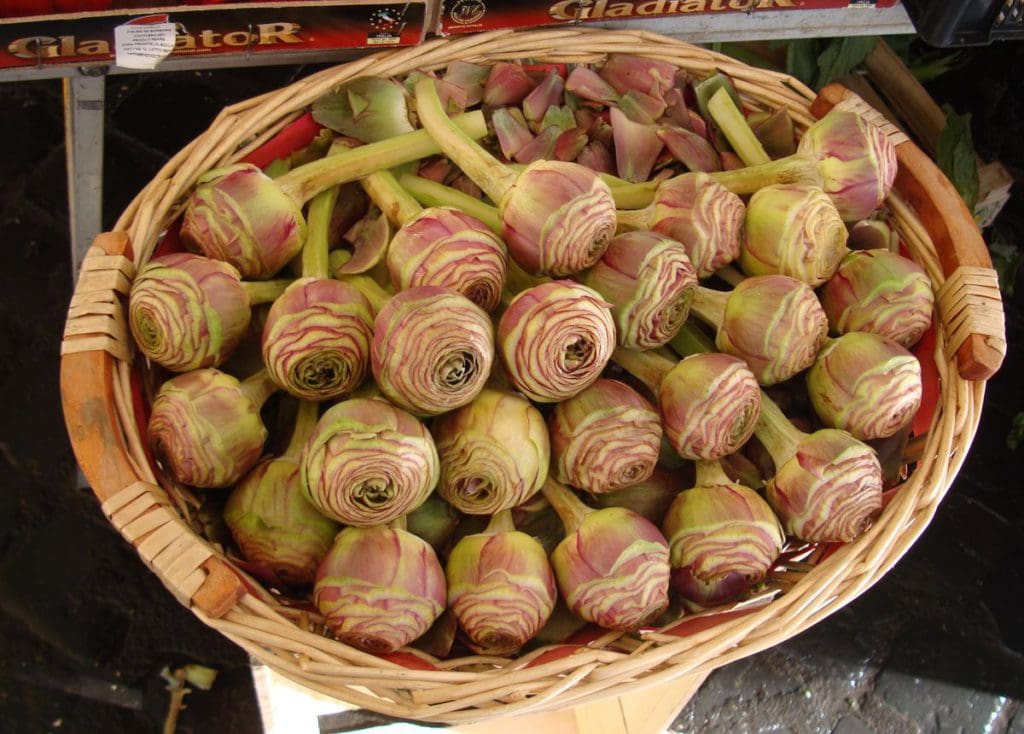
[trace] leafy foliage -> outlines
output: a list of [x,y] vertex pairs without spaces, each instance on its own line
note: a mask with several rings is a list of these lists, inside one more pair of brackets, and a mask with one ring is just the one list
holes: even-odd
[[978,165],[970,127],[970,114],[959,115],[950,105],[943,106],[946,115],[947,123],[938,140],[937,153],[937,162],[939,166],[956,188],[972,212],[978,199],[979,190]]

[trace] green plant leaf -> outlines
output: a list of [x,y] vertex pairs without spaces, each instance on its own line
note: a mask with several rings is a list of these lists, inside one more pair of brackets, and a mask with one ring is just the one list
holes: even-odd
[[816,88],[821,88],[846,74],[860,64],[875,47],[880,39],[876,36],[852,36],[839,39],[831,39],[817,59],[818,74],[816,80]]
[[979,186],[978,165],[970,127],[970,114],[959,115],[950,105],[944,105],[943,109],[946,114],[946,125],[939,138],[937,148],[937,164],[953,184],[967,205],[969,210],[973,211],[978,198]]
[[788,43],[786,61],[788,74],[795,77],[809,86],[813,85],[818,75],[817,58],[820,52],[818,39],[796,39]]
[[1013,296],[1016,277],[1024,258],[1020,249],[997,234],[989,246],[990,254],[993,262],[993,266],[997,273],[1000,291],[1007,297]]
[[1024,412],[1020,412],[1015,415],[1010,433],[1006,436],[1006,444],[1009,449],[1015,451],[1024,443]]

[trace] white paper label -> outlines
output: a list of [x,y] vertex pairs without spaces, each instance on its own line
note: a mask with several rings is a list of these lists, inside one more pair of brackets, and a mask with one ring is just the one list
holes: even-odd
[[122,68],[133,69],[154,69],[175,47],[175,26],[171,23],[155,23],[153,24],[128,24],[115,27],[116,64]]

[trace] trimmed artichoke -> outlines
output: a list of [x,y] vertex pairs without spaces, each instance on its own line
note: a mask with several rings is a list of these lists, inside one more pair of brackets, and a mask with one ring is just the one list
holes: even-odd
[[525,289],[516,296],[502,315],[497,330],[498,347],[509,377],[515,387],[536,402],[557,402],[573,396],[592,384],[599,377],[609,360],[615,345],[615,327],[609,305],[592,289],[571,281],[552,281]]
[[654,232],[635,231],[622,234],[614,238],[600,260],[584,274],[582,282],[600,293],[612,303],[612,314],[616,324],[619,345],[627,348],[648,349],[662,346],[672,339],[688,316],[690,305],[697,287],[697,278],[684,247],[677,241]]
[[886,250],[874,249],[850,252],[843,260],[834,276],[827,282],[822,290],[821,302],[833,332],[840,334],[856,331],[866,331],[886,337],[908,348],[916,344],[931,325],[934,302],[934,296],[929,278],[923,268],[912,260]]
[[370,653],[383,654],[394,652],[424,634],[445,608],[446,594],[444,572],[433,550],[425,541],[406,531],[378,525],[371,527],[349,527],[339,533],[330,551],[318,568],[312,600],[324,618],[325,623],[339,640]]
[[519,649],[537,633],[551,615],[557,596],[554,574],[542,545],[531,536],[516,530],[506,509],[494,518],[485,532],[464,537],[453,548],[446,564],[446,574],[449,606],[469,638],[470,647],[481,654],[507,655]]
[[775,185],[761,189],[752,196],[747,206],[745,224],[746,237],[739,259],[739,265],[747,275],[783,274],[798,279],[816,288],[833,275],[846,252],[847,228],[828,196],[820,188],[797,185]]
[[601,378],[575,396],[556,405],[548,420],[553,466],[558,481],[598,494],[614,491],[648,479],[653,471],[659,455],[662,432],[658,414],[646,399],[623,382]]
[[485,389],[470,404],[439,417],[433,423],[433,433],[440,459],[441,477],[437,492],[459,510],[468,514],[492,514],[521,504],[539,491],[547,475],[550,458],[549,439],[543,416],[529,401],[516,394]]
[[921,366],[917,358],[901,345],[884,337],[866,332],[850,332],[826,344],[807,373],[807,389],[814,410],[826,425],[847,431],[858,439],[867,440],[892,436],[912,421],[922,402],[922,383]]
[[466,298],[452,290],[433,286],[423,286],[403,291],[391,298],[377,314],[371,348],[371,366],[378,385],[384,394],[402,408],[419,415],[434,415],[446,412],[467,404],[482,390],[491,370],[494,357],[494,328],[486,313]]
[[436,485],[439,473],[439,460],[433,440],[424,425],[412,415],[381,399],[356,398],[337,403],[324,412],[303,452],[300,475],[303,488],[314,505],[324,514],[348,525],[365,526],[390,522],[407,514],[422,504]]
[[228,487],[242,478],[259,460],[268,434],[260,415],[261,406],[276,389],[264,370],[243,382],[215,368],[203,368],[176,376],[162,384],[153,402],[147,432],[147,440],[155,458],[177,481],[200,488]]

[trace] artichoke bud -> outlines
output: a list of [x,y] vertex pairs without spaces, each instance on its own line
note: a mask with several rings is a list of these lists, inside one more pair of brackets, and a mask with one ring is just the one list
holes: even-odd
[[227,263],[196,255],[180,253],[154,258],[140,268],[132,284],[129,300],[128,321],[135,342],[146,357],[171,371],[185,372],[204,367],[218,367],[226,360],[246,335],[251,316],[250,299],[236,269]]
[[748,487],[732,482],[724,475],[709,482],[681,492],[666,513],[662,528],[669,542],[672,571],[672,587],[686,599],[704,606],[716,605],[732,600],[763,580],[782,549],[785,539],[781,525],[768,503]]
[[237,545],[247,560],[267,566],[284,582],[293,585],[311,584],[318,566],[331,547],[340,525],[319,513],[301,491],[298,460],[290,456],[262,461],[246,475],[230,494],[224,512],[224,518]]
[[612,304],[612,315],[616,324],[619,345],[627,348],[650,349],[664,345],[673,338],[687,318],[697,285],[697,277],[682,244],[664,235],[649,231],[638,230],[621,234],[614,238],[600,260],[583,276],[583,282],[606,297]]
[[426,542],[409,532],[379,525],[371,527],[349,527],[341,531],[317,571],[312,600],[324,618],[325,623],[339,640],[370,653],[386,654],[408,644],[426,632],[445,608],[446,592],[444,572],[434,552]]
[[931,324],[934,301],[934,295],[929,278],[923,268],[912,260],[887,250],[873,249],[851,252],[844,258],[835,274],[823,287],[821,301],[833,333],[842,334],[853,331],[866,331],[886,337],[908,348],[917,343]]
[[371,363],[373,374],[382,392],[397,405],[418,415],[437,415],[467,404],[482,390],[490,373],[494,358],[494,328],[487,314],[465,297],[450,289],[433,286],[421,286],[402,291],[387,302],[377,315],[371,347]]
[[499,202],[505,238],[511,257],[529,273],[559,277],[574,274],[591,266],[601,257],[615,233],[616,211],[610,188],[595,172],[581,165],[559,161],[540,161],[532,164],[520,174]]
[[388,248],[387,265],[393,287],[398,291],[421,286],[440,286],[456,291],[487,312],[493,311],[499,304],[507,270],[507,252],[503,241],[478,219],[451,207],[433,207],[424,210],[395,233]]
[[744,360],[723,353],[701,353],[691,355],[679,361],[662,379],[658,399],[665,436],[675,451],[684,458],[696,460],[711,460],[721,458],[739,450],[754,433],[760,411],[761,397],[758,382]]
[[794,184],[768,186],[755,193],[746,207],[746,237],[739,260],[740,267],[749,275],[784,274],[816,287],[833,275],[846,252],[847,229],[828,196],[820,188]]
[[358,289],[343,281],[319,278],[303,278],[293,282],[270,308],[262,335],[262,350],[265,364],[273,380],[290,395],[309,400],[324,400],[347,395],[362,383],[369,365],[370,342],[373,336],[373,317],[371,305]]
[[453,548],[446,566],[448,604],[469,638],[471,648],[482,653],[504,655],[515,652],[537,633],[551,615],[557,596],[554,574],[542,545],[532,537],[511,527],[509,522],[509,529],[466,536]]
[[437,450],[429,432],[418,419],[384,400],[372,398],[356,398],[337,403],[323,413],[303,451],[300,476],[303,488],[314,505],[324,514],[348,525],[365,526],[390,522],[409,513],[423,503],[436,485],[439,473]]
[[517,394],[485,389],[468,405],[438,417],[433,424],[433,431],[440,459],[440,479],[438,493],[461,512],[477,515],[492,514],[521,504],[539,491],[548,473],[550,454],[548,431],[541,413],[527,400]]
[[814,410],[826,425],[847,431],[862,441],[893,436],[911,421],[920,406],[922,398],[922,379],[920,362],[906,348],[886,338],[866,332],[851,332],[829,342],[821,351],[807,374],[807,389]]
[[575,395],[596,381],[610,359],[616,343],[615,327],[608,303],[591,288],[567,280],[547,282],[521,291],[501,316],[497,331],[498,346],[505,367],[514,386],[527,397],[538,402],[559,402]]
[[199,178],[197,187],[187,203],[181,226],[181,237],[189,249],[228,263],[236,268],[243,278],[260,280],[270,278],[299,253],[306,238],[306,224],[299,205],[256,166],[244,163],[210,170]]
[[405,516],[406,529],[410,532],[427,541],[439,556],[446,555],[459,523],[460,515],[455,508],[434,492],[421,505]]
[[896,150],[884,132],[875,125],[853,111],[834,109],[805,132],[797,147],[798,154],[808,155],[818,160],[818,169],[822,176],[824,190],[833,200],[842,219],[847,222],[855,222],[866,218],[880,206],[891,189],[897,169]]
[[716,344],[719,350],[744,359],[761,385],[772,385],[785,380],[810,366],[828,336],[828,320],[813,290],[805,283],[784,275],[753,276],[743,281],[729,294],[723,320],[717,333]]
[[261,419],[260,410],[269,392],[254,397],[246,388],[253,384],[248,379],[244,384],[234,377],[214,368],[203,368],[175,376],[162,385],[153,402],[147,432],[148,443],[157,459],[177,481],[200,488],[228,487],[238,481],[260,458],[268,433]]
[[650,477],[658,458],[662,434],[658,414],[647,400],[629,386],[619,381],[601,378],[577,395],[555,406],[548,421],[553,463],[558,481],[598,494],[613,491],[645,480]]

